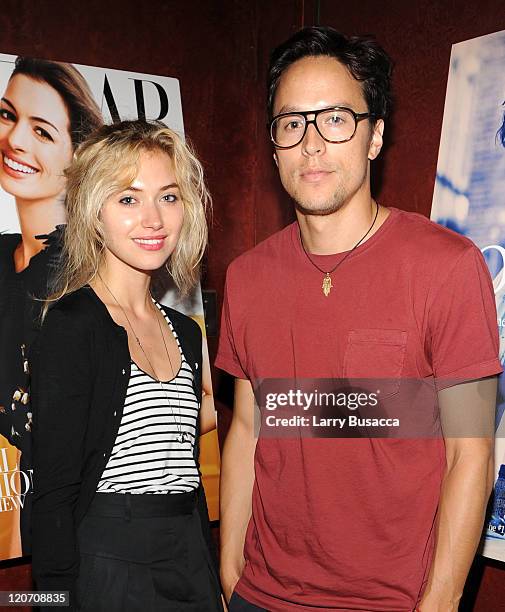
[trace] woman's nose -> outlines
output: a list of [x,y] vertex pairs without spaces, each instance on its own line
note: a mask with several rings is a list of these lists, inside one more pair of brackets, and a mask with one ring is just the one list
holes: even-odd
[[152,203],[143,207],[142,214],[142,225],[147,228],[160,229],[163,225],[163,220],[158,207],[156,203]]
[[19,122],[12,125],[7,135],[7,141],[11,149],[17,151],[27,151],[29,148],[28,144],[30,139],[29,132],[29,127],[20,122]]

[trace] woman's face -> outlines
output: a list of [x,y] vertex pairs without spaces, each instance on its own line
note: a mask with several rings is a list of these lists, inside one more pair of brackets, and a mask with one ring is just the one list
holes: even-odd
[[159,151],[149,152],[145,151],[140,154],[138,174],[130,187],[114,195],[105,202],[100,213],[106,247],[105,256],[106,266],[109,274],[120,275],[132,269],[149,273],[158,269],[165,263],[176,247],[183,224],[184,210],[172,160],[166,153]]
[[34,80],[22,74],[18,74],[11,78],[0,103],[0,151],[2,158],[0,168],[0,185],[5,191],[22,200],[38,200],[56,198],[64,193],[66,180],[63,172],[72,159],[73,149],[69,131],[70,122],[66,107],[60,95],[47,83]]

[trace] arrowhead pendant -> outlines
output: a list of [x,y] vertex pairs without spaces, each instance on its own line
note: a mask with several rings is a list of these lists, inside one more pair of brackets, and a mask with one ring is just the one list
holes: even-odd
[[329,273],[327,272],[324,278],[323,279],[322,288],[323,292],[326,297],[329,295],[332,288],[332,281]]

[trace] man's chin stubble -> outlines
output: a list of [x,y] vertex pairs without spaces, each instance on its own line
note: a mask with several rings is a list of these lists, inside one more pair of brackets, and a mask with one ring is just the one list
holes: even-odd
[[298,198],[294,197],[295,206],[298,211],[304,215],[323,216],[328,216],[338,211],[343,206],[343,202],[341,198],[334,197],[328,201],[320,203],[310,203],[306,201],[302,201]]

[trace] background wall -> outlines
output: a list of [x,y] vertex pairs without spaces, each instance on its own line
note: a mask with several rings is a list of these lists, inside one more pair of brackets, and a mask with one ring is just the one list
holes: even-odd
[[[269,51],[303,25],[327,24],[347,33],[373,33],[395,61],[394,85],[396,101],[395,113],[387,128],[386,148],[373,169],[374,190],[381,203],[430,215],[451,44],[505,28],[505,13],[502,0],[483,0],[478,4],[462,0],[364,1],[346,4],[335,0],[154,0],[142,2],[135,0],[61,0],[3,0],[0,15],[0,51],[176,77],[180,79],[185,127],[206,167],[208,181],[214,200],[214,217],[203,287],[217,290],[219,306],[228,262],[293,219],[291,207],[280,186],[272,159],[265,126],[265,77]],[[504,569],[501,564],[479,560],[473,571],[463,609],[490,612],[505,608]],[[216,371],[214,377],[219,410],[220,437],[222,442],[230,419],[231,381]],[[0,590],[30,588],[29,564],[24,563],[0,569]],[[216,339],[209,338],[211,358],[216,354]]]

